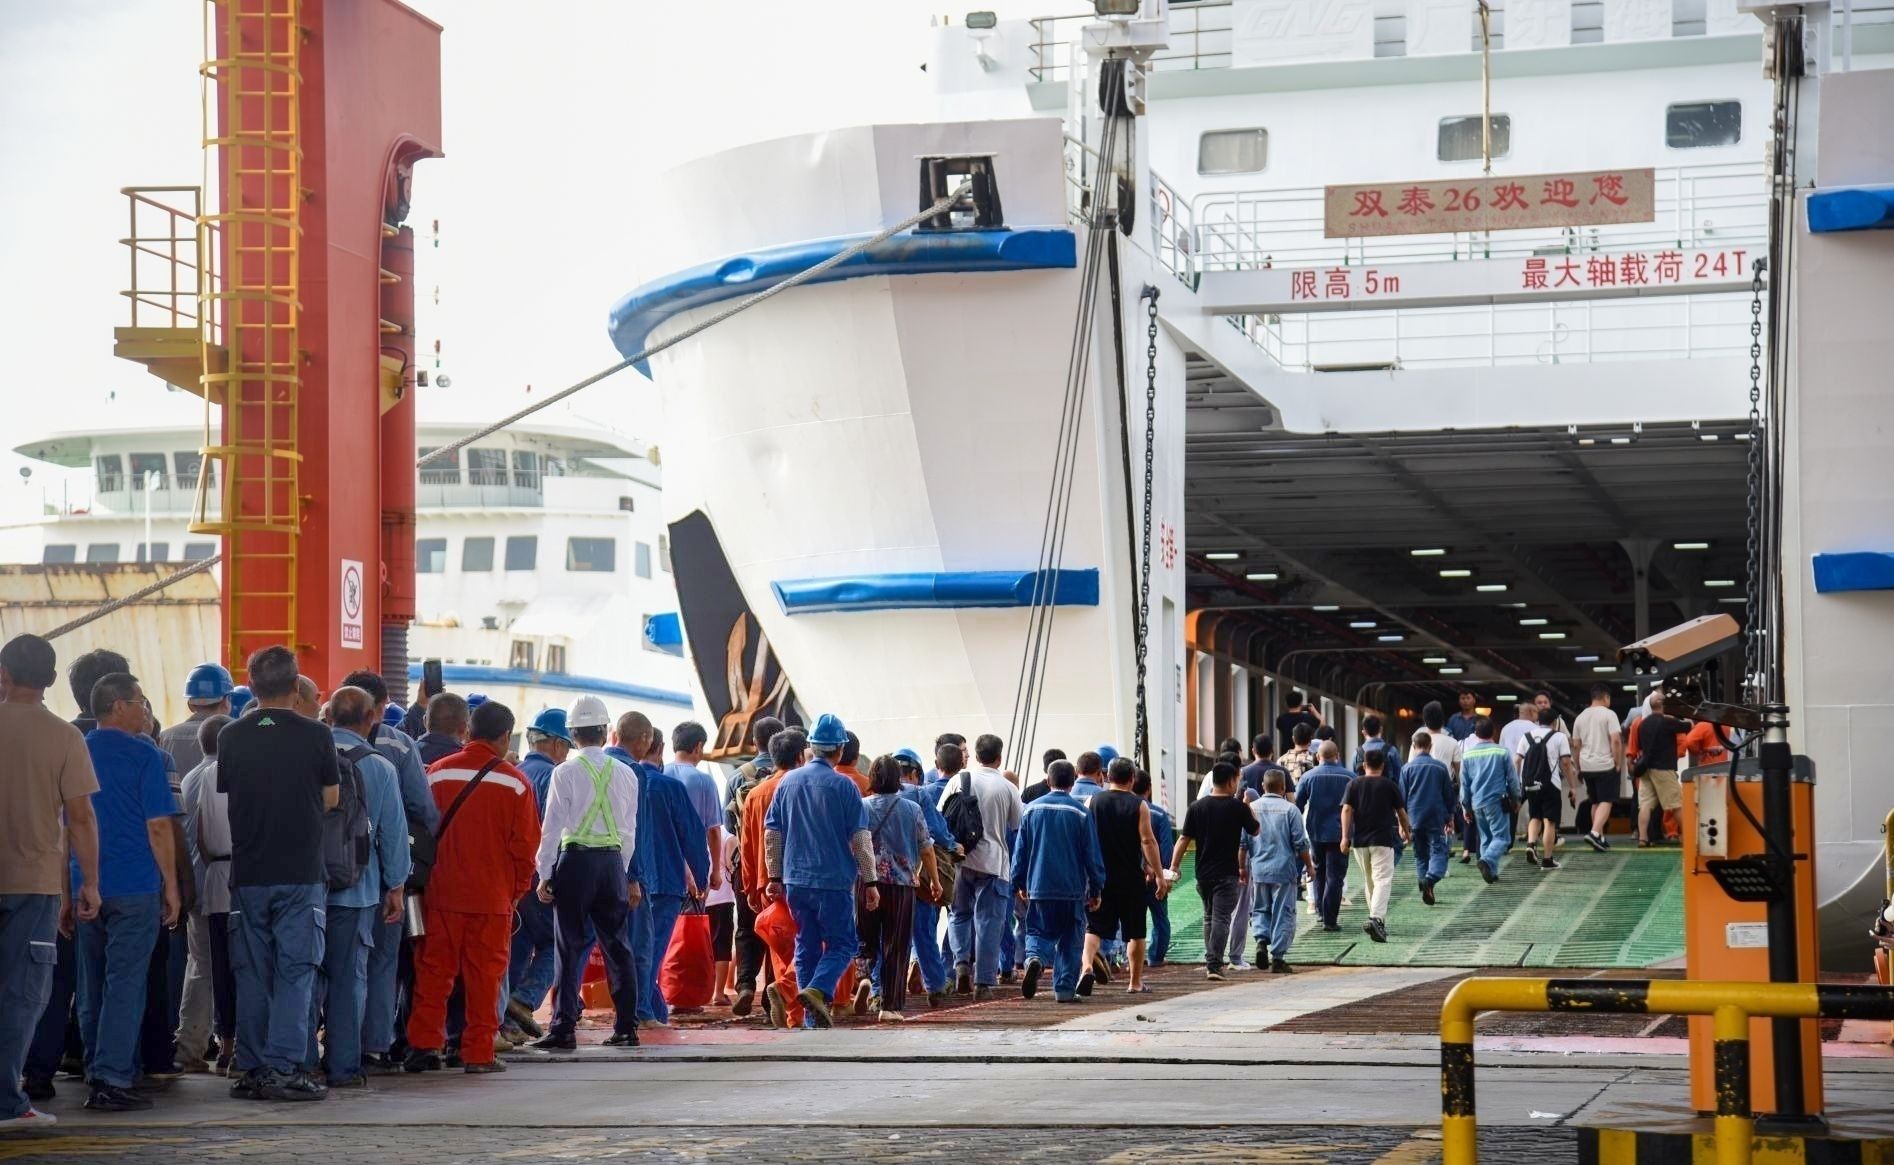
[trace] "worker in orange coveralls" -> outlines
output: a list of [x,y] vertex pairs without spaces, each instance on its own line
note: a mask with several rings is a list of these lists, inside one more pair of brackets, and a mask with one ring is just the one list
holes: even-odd
[[410,1051],[403,1068],[412,1073],[438,1069],[445,1031],[447,1001],[457,976],[465,982],[466,1026],[459,1045],[465,1073],[503,1072],[494,1055],[499,995],[509,959],[513,905],[532,885],[540,833],[537,804],[529,778],[505,759],[516,720],[511,710],[489,699],[472,712],[468,745],[429,767],[429,790],[442,815],[434,864],[422,901],[425,934],[417,944],[414,963],[414,998],[408,1032]]
[[[764,990],[771,1026],[800,1030],[803,1022],[803,1007],[797,1000],[799,988],[794,967],[794,948],[797,928],[785,901],[768,902],[764,892],[768,882],[764,841],[764,820],[783,777],[803,763],[808,738],[801,728],[789,728],[773,737],[767,746],[776,767],[773,774],[755,786],[745,801],[739,842],[742,891],[756,913],[755,932],[769,950],[776,977]],[[839,985],[835,998],[851,998],[856,974],[852,965]]]

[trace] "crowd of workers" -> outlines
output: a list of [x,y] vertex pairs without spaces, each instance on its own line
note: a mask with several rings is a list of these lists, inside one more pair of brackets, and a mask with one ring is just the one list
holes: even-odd
[[[129,660],[106,649],[80,656],[65,673],[83,714],[68,724],[44,706],[58,673],[51,643],[25,634],[0,647],[0,738],[7,742],[9,813],[0,827],[0,1129],[51,1124],[31,1103],[51,1097],[61,1070],[84,1080],[90,1110],[139,1110],[182,1072],[223,1072],[235,1098],[304,1101],[400,1071],[503,1072],[498,1050],[573,1050],[595,945],[614,1019],[607,1046],[628,1047],[677,1007],[725,1006],[784,1028],[831,1026],[838,1011],[898,1022],[914,989],[936,1008],[954,994],[989,1000],[1004,986],[1074,1004],[1123,971],[1132,994],[1169,955],[1168,897],[1193,846],[1208,979],[1253,966],[1284,974],[1302,899],[1325,931],[1337,931],[1352,855],[1373,941],[1384,942],[1395,864],[1410,845],[1422,901],[1432,906],[1456,837],[1487,883],[1497,880],[1524,807],[1529,866],[1554,871],[1564,796],[1597,850],[1628,760],[1640,787],[1639,844],[1653,844],[1654,811],[1677,808],[1677,756],[1707,763],[1721,747],[1647,705],[1622,725],[1603,686],[1569,729],[1544,695],[1502,728],[1464,697],[1456,715],[1428,704],[1404,759],[1369,714],[1348,767],[1332,728],[1295,693],[1271,735],[1226,743],[1180,823],[1153,801],[1151,776],[1107,745],[1075,757],[1050,749],[1034,782],[1003,770],[1000,738],[940,735],[929,761],[906,747],[864,762],[859,738],[828,713],[806,730],[763,716],[751,726],[756,752],[721,784],[701,767],[708,735],[692,721],[666,735],[636,710],[613,718],[597,696],[541,712],[525,727],[499,702],[439,691],[414,710],[392,705],[380,675],[356,671],[325,697],[283,646],[253,654],[243,689],[217,664],[198,666],[186,682],[190,718],[160,732]],[[707,935],[697,986],[660,982],[675,937]]]

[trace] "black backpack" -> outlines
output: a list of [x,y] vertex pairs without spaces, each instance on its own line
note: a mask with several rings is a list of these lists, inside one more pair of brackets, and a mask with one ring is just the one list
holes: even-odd
[[1523,790],[1528,794],[1540,792],[1549,784],[1552,776],[1551,765],[1548,753],[1548,744],[1553,732],[1549,729],[1542,737],[1534,738],[1531,733],[1527,733],[1527,748],[1523,756],[1521,772]]
[[348,889],[359,882],[369,863],[372,845],[370,816],[366,802],[365,781],[358,765],[374,752],[366,746],[359,745],[338,751],[339,797],[336,807],[325,812],[322,819],[322,851],[326,884],[331,891]]
[[977,797],[973,792],[970,773],[964,772],[960,774],[958,787],[950,793],[942,812],[950,832],[966,853],[970,855],[985,837],[983,820]]

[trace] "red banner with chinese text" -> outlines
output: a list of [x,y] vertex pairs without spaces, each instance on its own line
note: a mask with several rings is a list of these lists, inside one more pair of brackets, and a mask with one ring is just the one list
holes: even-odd
[[1325,237],[1333,238],[1564,227],[1651,222],[1655,217],[1655,170],[1643,168],[1517,176],[1492,176],[1324,187]]

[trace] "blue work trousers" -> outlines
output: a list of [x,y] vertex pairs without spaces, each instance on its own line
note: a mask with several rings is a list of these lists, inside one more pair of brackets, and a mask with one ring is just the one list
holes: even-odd
[[789,909],[798,929],[794,946],[794,961],[798,985],[803,989],[816,988],[832,1003],[840,980],[857,954],[859,944],[854,890],[850,889],[826,889],[789,885],[786,896]]
[[1501,862],[1511,847],[1513,836],[1513,823],[1501,800],[1494,799],[1474,805],[1474,813],[1479,829],[1480,842],[1479,857],[1497,873]]
[[1344,884],[1349,864],[1348,856],[1340,850],[1339,842],[1316,842],[1313,846],[1313,857],[1315,868],[1312,889],[1319,916],[1325,925],[1338,925],[1339,912]]
[[516,905],[516,926],[511,945],[509,974],[512,1000],[535,1012],[542,1005],[556,977],[555,941],[552,906],[539,902],[535,892],[529,891]]
[[1251,935],[1257,944],[1268,948],[1268,957],[1273,960],[1285,960],[1296,935],[1297,883],[1252,882]]
[[1029,958],[1036,958],[1053,970],[1053,989],[1057,999],[1077,998],[1077,986],[1081,974],[1087,922],[1087,913],[1083,902],[1068,900],[1033,900],[1028,903],[1026,950]]
[[668,1023],[669,1009],[659,986],[659,976],[677,920],[683,909],[684,896],[671,894],[647,894],[637,908],[630,913],[631,942],[638,980],[637,1018]]
[[400,950],[404,935],[404,921],[384,922],[377,917],[371,927],[372,945],[367,958],[365,994],[362,1012],[361,1049],[365,1053],[386,1054],[393,1044],[399,995]]
[[1414,830],[1412,838],[1417,881],[1424,886],[1438,883],[1447,876],[1451,839],[1444,831],[1444,825]]
[[284,1075],[295,1071],[307,1054],[312,999],[324,956],[328,890],[320,882],[300,885],[242,886],[232,888],[230,955],[236,980],[238,1045],[234,1066],[240,1073],[263,1067]]
[[1158,898],[1155,887],[1147,887],[1146,898],[1149,915],[1147,966],[1162,966],[1167,962],[1171,938],[1171,926],[1167,899]]
[[160,899],[156,893],[105,898],[96,920],[77,923],[75,940],[79,966],[78,999],[81,1034],[85,1048],[87,1078],[98,1083],[123,1088],[132,1087],[138,1073],[139,1044],[153,950],[160,937]]
[[[21,1079],[30,1044],[34,1043],[40,1018],[50,996],[57,957],[56,944],[59,896],[45,894],[0,894],[0,1120],[16,1118],[33,1108],[21,1089]],[[60,1029],[63,1039],[64,1015],[60,1015]]]
[[955,884],[952,906],[952,934],[957,963],[971,967],[976,986],[997,986],[1003,934],[1011,922],[1010,885],[1007,880],[961,867]]
[[326,934],[318,980],[311,999],[309,1036],[303,1066],[312,1073],[324,1062],[317,1048],[317,1027],[323,1027],[327,1077],[336,1082],[362,1074],[363,1018],[366,1004],[368,967],[379,923],[380,904],[357,907],[333,906],[327,907]]
[[629,912],[625,863],[619,850],[568,847],[561,853],[550,878],[555,897],[554,910],[556,978],[552,1034],[569,1035],[574,1031],[582,1009],[580,994],[583,973],[595,936],[602,945],[609,989],[614,1004],[616,1033],[635,1032],[638,988],[636,969],[627,936]]
[[914,907],[913,932],[912,942],[914,958],[919,968],[925,992],[932,994],[945,990],[948,978],[947,960],[942,951],[939,936],[940,906],[922,901],[917,897]]
[[69,1045],[82,1051],[82,1044],[78,1037],[75,1008],[78,970],[75,941],[58,932],[55,925],[57,959],[53,968],[50,992],[28,1049],[24,1072],[27,1077],[50,1080],[58,1070]]

